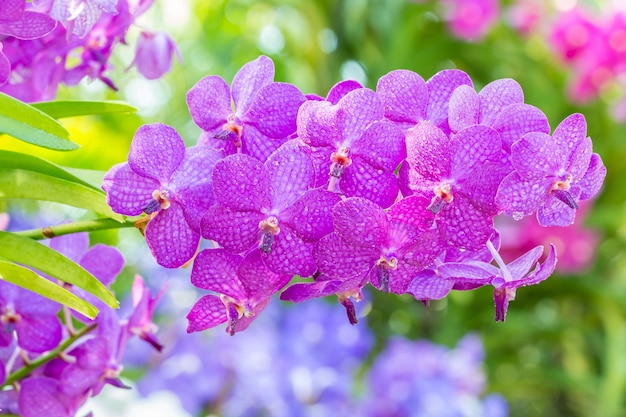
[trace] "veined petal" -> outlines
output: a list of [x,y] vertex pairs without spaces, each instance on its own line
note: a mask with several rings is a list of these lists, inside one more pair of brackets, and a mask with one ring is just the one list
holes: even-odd
[[407,131],[406,137],[407,157],[406,159],[412,169],[426,179],[438,182],[443,178],[448,176],[450,172],[451,159],[450,152],[450,140],[444,132],[433,124],[429,122],[422,122]]
[[205,249],[200,252],[194,261],[193,268],[191,274],[191,282],[195,287],[226,295],[236,300],[244,300],[247,296],[242,284],[239,279],[237,273],[239,266],[243,258],[239,255],[230,253],[223,249]]
[[421,272],[411,281],[406,290],[406,292],[414,296],[416,300],[435,300],[445,298],[451,290],[455,281],[446,279],[439,276],[432,270],[428,269]]
[[289,225],[284,225],[276,236],[271,248],[271,253],[261,253],[264,262],[268,269],[278,274],[282,274],[299,275],[305,277],[312,276],[317,269],[315,263],[312,252],[314,244],[302,240]]
[[220,128],[226,123],[227,119],[232,113],[230,89],[225,81],[219,76],[208,76],[197,82],[187,93],[186,100],[189,110],[191,116],[196,125],[205,131],[212,131]]
[[381,207],[368,199],[357,197],[351,197],[336,204],[333,209],[333,220],[336,234],[349,245],[359,246],[365,248],[376,248],[376,251],[382,245],[387,244],[389,224],[386,214]]
[[376,90],[384,106],[384,116],[387,118],[396,122],[410,122],[414,124],[425,118],[428,99],[428,89],[425,81],[420,75],[412,71],[406,70],[394,70],[381,77],[378,81]]
[[219,204],[216,204],[210,208],[201,221],[202,236],[207,239],[211,239],[217,242],[226,249],[236,253],[242,253],[254,247],[258,244],[260,238],[259,223],[266,217],[258,211],[239,211],[233,210]]
[[337,104],[338,109],[336,122],[341,136],[341,145],[349,146],[362,136],[363,133],[372,122],[382,120],[384,116],[384,109],[382,103],[376,93],[372,90],[365,88],[350,91]]
[[310,100],[303,103],[298,110],[297,121],[297,134],[299,138],[309,145],[316,147],[323,146],[335,146],[335,142],[338,142],[342,137],[336,122],[338,106],[333,106],[330,102],[324,101],[312,101]]
[[513,172],[505,177],[502,181],[497,191],[495,199],[498,206],[506,215],[525,216],[531,214],[536,211],[547,196],[553,179],[547,178],[536,181],[534,180],[523,180],[517,172]]
[[232,84],[232,95],[235,105],[236,111],[238,115],[244,114],[252,104],[261,88],[273,82],[274,76],[274,65],[271,59],[263,55],[258,58],[245,64],[237,73],[234,77]]
[[125,215],[134,216],[141,214],[143,210],[153,198],[152,193],[160,188],[160,184],[157,180],[140,175],[134,172],[128,163],[121,163],[114,166],[105,174],[102,185],[102,189],[106,192],[106,198],[107,202],[115,212]]
[[552,136],[559,151],[558,160],[559,166],[563,167],[567,166],[571,158],[572,153],[574,152],[580,141],[586,138],[587,125],[584,116],[578,112],[569,116],[560,123],[555,129]]
[[379,248],[354,245],[349,245],[334,232],[320,239],[315,248],[314,254],[316,263],[321,273],[326,275],[333,279],[344,281],[364,278],[371,268],[373,264],[380,256],[380,252]]
[[341,191],[347,196],[362,197],[370,200],[384,208],[389,207],[397,198],[399,191],[397,179],[392,171],[385,171],[381,169],[374,168],[359,156],[355,155],[352,159],[352,164],[343,174],[339,184]]
[[35,417],[45,415],[49,417],[69,417],[68,411],[59,396],[58,387],[60,383],[57,379],[43,376],[36,376],[29,378],[25,378],[20,385],[20,390],[18,403],[20,411],[24,417]]
[[297,87],[291,84],[278,82],[274,82],[267,85],[260,89],[255,99],[251,104],[247,111],[240,116],[241,121],[245,123],[255,125],[260,132],[269,137],[274,138],[284,138],[295,133],[297,128],[296,123],[299,106],[307,100]]
[[588,137],[581,140],[572,153],[569,163],[566,167],[567,171],[572,177],[574,181],[576,181],[581,178],[587,172],[591,158],[592,153],[592,146],[591,139]]
[[[565,227],[573,224],[575,219],[576,209],[570,207],[563,202],[552,195],[549,195],[537,211],[537,219],[540,225],[545,227],[550,226],[560,226]],[[569,192],[574,201],[578,202],[581,190],[579,186],[572,186],[568,192]]]
[[536,263],[543,254],[544,247],[541,245],[539,245],[530,250],[510,263],[506,265],[506,266],[514,280],[519,280],[526,276]]
[[450,153],[452,156],[450,167],[450,176],[455,179],[461,179],[471,175],[473,170],[477,167],[489,162],[499,162],[501,158],[501,151],[502,147],[499,135],[495,130],[487,126],[481,125],[472,125],[458,132],[450,141]]
[[308,300],[312,298],[318,298],[336,294],[343,281],[335,280],[327,280],[323,281],[295,283],[282,292],[279,298],[284,301],[291,301],[297,303]]
[[266,267],[260,251],[255,250],[249,252],[243,259],[239,266],[237,273],[240,281],[245,291],[246,297],[255,304],[259,304],[268,299],[291,280],[292,275],[286,274],[276,274]]
[[334,85],[329,91],[329,92],[325,100],[333,104],[337,104],[339,100],[351,91],[363,87],[358,81],[354,80],[343,80]]
[[290,144],[281,147],[270,156],[264,165],[269,181],[269,191],[272,209],[280,212],[293,204],[314,186],[315,178],[315,173],[313,164],[307,152],[295,142],[290,142]]
[[253,125],[246,125],[243,130],[241,140],[242,138],[242,145],[241,152],[254,158],[261,162],[265,162],[271,154],[287,141],[287,138],[279,138],[279,139],[266,136]]
[[201,219],[215,201],[212,182],[212,175],[215,164],[221,159],[221,153],[216,150],[200,146],[195,146],[186,149],[186,155],[178,170],[173,175],[170,183],[176,190],[175,194],[173,198],[181,204],[187,223],[195,230],[199,232]]
[[231,155],[216,163],[213,173],[213,185],[215,197],[217,202],[225,206],[234,210],[251,210],[258,211],[262,208],[271,206],[267,190],[269,189],[269,179],[265,170],[263,163],[247,155],[239,154]]
[[361,137],[354,141],[350,149],[350,155],[357,155],[374,168],[386,171],[395,171],[401,161],[406,158],[406,147],[404,134],[396,127],[392,124],[387,122],[373,122],[365,131]]
[[420,235],[431,227],[434,220],[434,214],[426,208],[430,205],[430,198],[422,194],[416,194],[404,198],[392,205],[389,209],[387,213],[390,225],[390,244],[395,247],[401,247],[417,238]]
[[42,353],[57,347],[61,341],[62,335],[62,330],[60,322],[56,315],[22,315],[20,322],[16,325],[16,329],[18,341],[18,345],[22,348],[33,353]]
[[5,21],[12,21],[19,20],[22,16],[24,12],[25,6],[25,2],[22,0],[4,0],[0,5],[0,22]]
[[565,168],[567,165],[559,165],[561,159],[556,155],[560,152],[554,140],[547,134],[536,132],[532,132],[525,135],[518,141],[513,144],[511,148],[511,160],[515,169],[520,176],[526,180],[538,180],[548,175],[552,175],[561,167]]
[[428,89],[428,104],[426,110],[426,119],[431,121],[435,125],[444,129],[449,129],[447,121],[448,119],[448,106],[451,96],[456,88],[462,85],[473,86],[471,79],[466,73],[460,70],[451,69],[441,71],[435,74],[426,82]]
[[536,107],[523,103],[516,103],[505,107],[499,114],[491,126],[500,133],[503,149],[510,154],[512,144],[520,139],[527,133],[534,132],[538,132],[546,134],[550,134],[550,127],[547,118],[543,112]]
[[599,154],[593,153],[588,168],[582,179],[578,183],[581,188],[581,193],[580,200],[587,200],[595,196],[600,191],[606,175],[606,168],[603,163]]
[[191,259],[197,251],[200,239],[200,234],[192,230],[185,220],[182,208],[178,203],[172,201],[169,208],[164,210],[160,210],[156,216],[148,222],[145,233],[147,244],[156,260],[159,265],[169,268],[177,268],[181,266]]
[[475,250],[480,248],[484,245],[494,232],[493,223],[493,216],[487,215],[473,206],[469,200],[462,195],[456,194],[453,203],[446,205],[439,214],[437,224],[442,234],[442,238],[451,245],[460,247],[471,250]]
[[521,87],[514,79],[500,79],[491,82],[482,89],[478,95],[480,102],[480,123],[486,125],[491,126],[494,122],[501,111],[508,105],[519,103],[523,103],[524,97]]
[[450,98],[448,110],[448,122],[452,132],[457,132],[471,125],[478,124],[480,112],[480,103],[478,95],[471,85],[461,85],[455,89]]
[[185,155],[185,146],[183,140],[177,132],[172,127],[162,124],[142,125],[135,134],[131,145],[128,160],[128,164],[134,172],[142,176],[156,180],[163,184],[167,183],[174,172],[179,167],[183,160]]
[[193,306],[187,315],[188,322],[187,333],[191,333],[205,330],[219,325],[227,321],[227,316],[225,307],[220,298],[213,295],[205,295],[198,300]]
[[12,36],[19,39],[30,40],[43,37],[50,33],[56,28],[57,22],[46,14],[29,11],[25,11],[19,20],[11,21],[4,21],[0,22],[0,33]]
[[332,209],[341,199],[338,194],[321,189],[313,189],[306,193],[288,209],[281,214],[281,221],[287,222],[304,241],[314,242],[333,231],[333,226]]

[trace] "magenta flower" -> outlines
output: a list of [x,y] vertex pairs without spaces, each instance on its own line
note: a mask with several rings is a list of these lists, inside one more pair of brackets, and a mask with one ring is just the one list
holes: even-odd
[[506,265],[494,249],[494,255],[499,267],[480,261],[471,261],[463,263],[448,263],[439,267],[440,274],[447,279],[453,279],[458,284],[474,288],[488,283],[494,287],[494,299],[496,311],[495,320],[504,322],[509,302],[515,299],[516,291],[519,287],[533,285],[547,279],[554,271],[557,260],[555,248],[551,244],[551,250],[546,260],[542,263],[537,263],[543,252],[543,246],[538,246]]
[[540,132],[529,133],[513,144],[511,158],[515,170],[504,178],[498,189],[496,200],[503,213],[517,218],[537,212],[538,222],[544,226],[566,226],[572,224],[579,201],[589,199],[598,194],[607,171],[599,156],[592,153],[591,139],[586,136],[586,122],[582,114],[573,114],[564,120],[555,130],[552,136]]
[[462,85],[455,89],[450,99],[449,106],[449,125],[452,132],[456,133],[465,128],[474,124],[480,124],[492,127],[499,132],[504,150],[509,154],[512,143],[518,140],[525,134],[531,132],[550,133],[550,128],[547,118],[542,111],[535,107],[524,103],[524,95],[520,85],[513,79],[500,79],[487,84],[478,94],[470,85]]
[[65,395],[60,391],[61,382],[54,378],[46,376],[35,376],[21,381],[18,400],[18,404],[20,415],[24,417],[37,417],[43,415],[51,417],[74,417],[81,405],[85,402],[88,397],[88,393],[84,393],[81,398]]
[[150,33],[145,31],[140,34],[137,44],[136,54],[132,64],[136,66],[138,71],[146,78],[151,80],[160,78],[172,69],[172,58],[175,53],[181,60],[180,53],[175,43],[167,33],[163,32]]
[[363,88],[350,91],[334,105],[328,101],[308,101],[302,105],[298,114],[298,137],[311,147],[317,173],[316,185],[321,186],[328,183],[330,177],[329,190],[338,190],[348,197],[355,196],[367,198],[384,207],[388,207],[395,201],[399,190],[394,172],[406,154],[404,139],[402,132],[392,124],[382,120],[384,115],[383,105],[375,92],[368,89]]
[[410,186],[414,191],[432,194],[429,208],[436,216],[437,225],[445,241],[454,246],[471,250],[480,249],[494,233],[493,224],[493,216],[499,212],[494,200],[497,189],[508,168],[500,163],[502,155],[500,135],[493,129],[483,125],[472,125],[462,130],[450,138],[432,123],[424,122],[407,131],[407,145]]
[[315,243],[323,236],[332,231],[331,209],[340,198],[336,193],[314,188],[315,173],[313,165],[309,157],[295,140],[282,146],[269,157],[265,164],[247,155],[241,154],[231,155],[216,164],[213,176],[214,191],[217,204],[211,208],[202,220],[202,236],[214,240],[230,252],[239,253],[258,248],[267,267],[276,273],[293,274],[310,277],[316,270],[312,252]]
[[[274,82],[274,65],[270,58],[261,55],[259,58],[244,65],[235,76],[232,83],[232,91],[220,76],[208,76],[199,81],[187,94],[187,103],[193,120],[204,132],[199,142],[221,149],[227,154],[235,154],[239,148],[243,153],[263,161],[282,144],[293,137],[296,131],[296,120],[298,108],[306,100],[304,96],[295,86],[285,83]],[[231,101],[234,105],[234,112]]]
[[186,332],[190,333],[205,330],[227,322],[227,331],[232,335],[239,331],[245,330],[267,305],[272,295],[278,291],[291,279],[291,275],[277,274],[264,267],[259,251],[253,251],[244,257],[230,253],[222,249],[206,249],[199,253],[194,263],[191,276],[191,281],[194,286],[217,293],[219,295],[205,295],[196,302],[187,316],[189,324]]
[[426,82],[418,73],[407,70],[393,70],[379,79],[376,90],[383,104],[385,118],[395,123],[404,131],[423,121],[429,121],[447,133],[449,132],[448,121],[448,104],[451,96],[457,87],[464,85],[472,87],[472,81],[467,74],[459,70],[444,70],[437,73]]
[[415,275],[430,264],[444,249],[437,230],[429,228],[433,221],[433,214],[426,209],[428,198],[415,195],[403,199],[393,205],[386,214],[381,207],[366,199],[354,197],[342,201],[333,207],[333,220],[335,231],[321,239],[316,246],[315,257],[320,274],[314,283],[298,283],[291,286],[281,294],[281,299],[298,302],[311,298],[337,294],[341,303],[346,307],[351,322],[355,323],[354,308],[349,300],[351,296],[357,301],[361,299],[361,288],[369,282],[379,290],[401,294],[405,292],[407,287]]
[[497,19],[499,11],[499,4],[498,0],[440,0],[444,10],[445,18],[448,22],[451,33],[458,38],[474,41],[478,40],[485,36]]
[[148,221],[145,233],[148,246],[160,265],[171,268],[179,267],[191,259],[196,252],[200,239],[200,220],[214,201],[211,175],[213,167],[220,157],[219,153],[205,147],[193,147],[185,149],[183,140],[173,128],[159,123],[140,127],[134,136],[129,155],[128,163],[121,163],[111,168],[105,176],[102,187],[107,192],[107,201],[114,211],[124,215],[135,216],[145,212]]
[[3,46],[0,41],[0,86],[7,82],[11,71],[11,64],[6,56],[3,51]]

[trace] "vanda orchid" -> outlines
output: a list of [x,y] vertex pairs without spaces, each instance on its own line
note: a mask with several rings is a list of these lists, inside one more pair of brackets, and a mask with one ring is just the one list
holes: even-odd
[[[510,37],[492,35],[508,29],[497,17],[525,0],[413,1],[379,8],[362,1],[363,20],[356,4],[338,2],[334,19],[316,21],[319,4],[268,2],[163,2],[159,0],[0,0],[0,395],[0,415],[70,417],[90,415],[92,397],[108,398],[110,388],[175,392],[188,416],[260,417],[347,415],[386,417],[506,417],[508,404],[498,395],[483,395],[487,387],[515,396],[532,386],[527,374],[558,362],[562,369],[545,379],[546,392],[567,375],[596,382],[583,387],[567,379],[581,398],[529,406],[511,402],[511,417],[536,409],[561,417],[579,406],[588,415],[619,417],[624,380],[613,367],[623,336],[622,257],[610,252],[623,246],[623,195],[597,198],[604,187],[619,185],[619,174],[604,180],[623,152],[607,153],[616,129],[609,118],[565,101],[566,77],[555,77],[557,60],[548,62],[549,45],[539,46],[540,34],[525,33],[523,53],[512,47]],[[613,101],[618,93],[607,80],[626,84],[626,14],[611,13],[604,31],[586,13],[571,12],[569,25],[558,20],[550,39],[558,54],[587,78],[576,84]],[[569,329],[570,321],[589,323],[598,328],[588,348],[586,335]],[[483,370],[483,342],[467,331],[480,331],[485,347],[500,355]],[[144,112],[145,103],[168,103],[157,113]],[[582,266],[593,268],[596,281],[584,280]],[[424,47],[422,54],[408,54],[416,38]],[[596,244],[605,264],[591,266]],[[593,411],[593,393],[596,389],[604,405]],[[538,339],[532,329],[550,334],[551,344]],[[427,337],[447,346],[412,340]],[[579,351],[592,350],[592,361]],[[600,382],[592,370],[605,372]]]

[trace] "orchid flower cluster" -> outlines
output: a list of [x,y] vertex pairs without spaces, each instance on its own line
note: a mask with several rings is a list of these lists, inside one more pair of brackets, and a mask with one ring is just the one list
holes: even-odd
[[[137,274],[132,288],[133,308],[128,318],[120,319],[117,312],[92,295],[78,288],[65,284],[69,290],[98,307],[99,313],[96,319],[92,320],[64,306],[1,279],[0,286],[0,379],[3,389],[0,393],[0,409],[3,414],[15,414],[25,417],[45,416],[64,417],[74,416],[79,408],[91,397],[96,395],[108,384],[118,387],[126,388],[118,376],[123,368],[122,361],[127,344],[135,335],[160,351],[162,347],[155,337],[156,326],[152,321],[152,315],[162,292],[153,297],[144,284],[143,278]],[[49,246],[62,253],[86,269],[107,286],[113,282],[124,266],[124,259],[117,249],[99,243],[90,248],[87,232],[53,238]]]
[[[413,71],[395,70],[379,78],[375,92],[352,81],[340,82],[324,97],[302,94],[295,86],[275,81],[272,60],[263,56],[243,66],[234,78],[231,89],[220,76],[204,77],[188,92],[187,101],[192,118],[203,131],[196,145],[187,148],[175,129],[162,124],[142,125],[133,138],[128,161],[112,167],[102,183],[111,209],[126,216],[144,215],[136,224],[144,231],[148,246],[160,265],[173,269],[194,261],[190,279],[196,287],[209,291],[190,310],[188,332],[200,331],[226,322],[229,334],[244,330],[267,305],[272,295],[282,290],[296,274],[301,279],[281,292],[280,299],[297,302],[336,294],[352,324],[357,320],[352,300],[362,300],[362,290],[368,284],[380,291],[411,295],[423,302],[443,298],[452,290],[470,290],[487,285],[493,287],[497,321],[502,321],[519,287],[544,281],[554,270],[557,258],[553,245],[542,263],[543,246],[536,247],[507,264],[498,253],[500,240],[493,221],[498,214],[518,219],[534,214],[542,226],[567,226],[573,224],[580,202],[593,198],[600,191],[606,171],[600,156],[594,153],[582,114],[572,114],[551,132],[547,117],[537,108],[525,103],[521,86],[511,78],[493,81],[477,92],[469,76],[461,70],[442,70],[426,81]],[[211,246],[196,253],[203,238]]]
[[[115,90],[115,85],[105,73],[112,68],[109,61],[116,44],[126,44],[126,33],[136,19],[152,5],[155,0],[82,0],[78,1],[62,0],[3,0],[0,6],[0,91],[27,102],[54,99],[60,83],[75,85],[86,77],[92,80],[98,79]],[[171,69],[173,53],[178,53],[174,43],[166,33],[143,31],[138,38],[135,58],[131,65],[135,65],[141,74],[149,79],[159,78]]]

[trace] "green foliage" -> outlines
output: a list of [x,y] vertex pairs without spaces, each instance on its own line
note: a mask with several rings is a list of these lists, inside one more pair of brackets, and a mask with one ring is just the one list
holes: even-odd
[[79,116],[90,115],[97,115],[136,112],[137,109],[124,102],[118,101],[85,101],[61,100],[55,101],[32,103],[33,107],[43,112],[56,119]]

